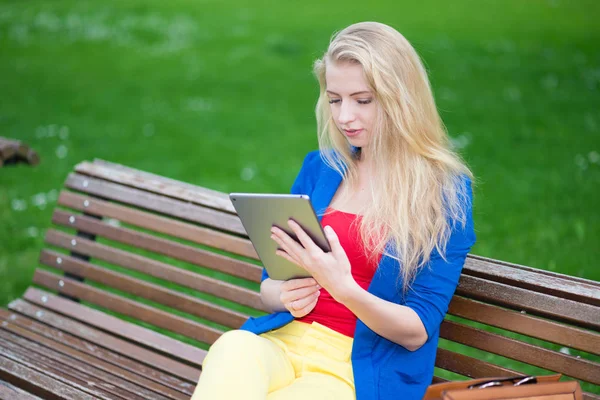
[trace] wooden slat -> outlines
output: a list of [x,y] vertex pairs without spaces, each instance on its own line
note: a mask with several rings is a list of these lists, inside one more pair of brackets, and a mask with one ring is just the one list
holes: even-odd
[[441,348],[438,347],[436,359],[436,366],[445,370],[453,372],[470,378],[509,376],[519,375],[519,372],[496,365],[492,364],[491,363]]
[[160,176],[122,166],[116,168],[98,163],[82,162],[74,168],[79,173],[95,177],[159,194],[165,196],[207,206],[232,213],[236,213],[227,195],[223,193],[192,185],[186,184]]
[[600,331],[600,308],[589,304],[585,304],[570,300],[564,299],[541,293],[533,292],[529,290],[466,275],[462,275],[456,293],[458,295],[509,308],[520,311],[524,311],[532,314],[570,323],[585,328]]
[[[248,319],[248,315],[242,314],[190,296],[153,284],[136,279],[81,260],[73,257],[47,250],[43,250],[40,259],[41,263],[58,268],[65,272],[132,294],[202,318],[210,320],[231,328],[238,328]],[[59,257],[62,261],[59,265],[57,262]]]
[[37,284],[99,306],[118,313],[188,337],[203,342],[211,344],[224,332],[216,329],[152,307],[96,288],[86,284],[39,269],[34,272],[33,282]]
[[[89,368],[81,369],[75,366],[59,363],[46,356],[20,348],[0,338],[0,346],[5,354],[7,354],[10,358],[33,365],[41,371],[54,373],[64,379],[68,383],[72,382],[94,388],[98,391],[104,394],[109,398],[128,400],[146,400],[144,398],[105,381],[92,374]],[[148,396],[148,399],[165,400],[164,397]]]
[[149,234],[122,227],[116,227],[84,215],[77,215],[61,210],[56,210],[53,215],[52,222],[64,226],[71,227],[77,230],[99,236],[133,246],[137,248],[154,252],[196,265],[205,267],[256,282],[260,282],[262,271],[262,267],[215,253],[154,236]]
[[[574,282],[600,287],[600,282],[574,276],[537,268],[530,267],[501,260],[494,259],[473,254],[469,254],[467,257],[467,261],[466,265],[479,262],[489,263],[493,264],[493,269],[497,265],[504,266],[532,273],[545,275],[551,277],[558,278],[562,280],[568,280]],[[471,272],[471,270],[468,266],[465,272],[468,274],[476,273],[475,271]]]
[[234,215],[209,208],[205,208],[196,204],[166,197],[95,178],[72,174],[67,179],[65,186],[71,189],[107,199],[134,206],[184,220],[194,222],[246,237],[248,237],[238,217]]
[[40,397],[47,400],[91,400],[99,398],[109,400],[104,394],[76,383],[68,382],[63,378],[49,371],[41,371],[33,365],[12,358],[4,354],[3,348],[0,348],[0,379],[8,382]]
[[45,239],[49,244],[95,258],[158,278],[189,288],[225,299],[259,310],[265,308],[258,293],[252,290],[243,288],[235,285],[178,268],[168,264],[150,259],[79,237],[73,236],[54,230],[48,230]]
[[259,259],[253,246],[249,240],[221,232],[168,218],[101,200],[90,196],[80,195],[73,192],[61,191],[57,204],[91,214],[115,219],[122,222],[189,241],[209,246],[253,259]]
[[[166,337],[162,342],[154,338],[154,334],[164,336],[151,331],[141,339],[143,347],[124,340],[102,331],[22,300],[18,299],[10,303],[9,307],[14,312],[7,316],[5,311],[0,309],[0,314],[11,323],[7,329],[15,324],[57,342],[91,355],[105,360],[135,373],[140,374],[161,384],[186,393],[192,390],[192,383],[196,382],[200,373],[200,369],[189,366],[151,350],[147,349],[149,343],[159,343],[162,348],[170,348],[182,354],[189,354],[187,362],[200,365],[206,352]],[[61,302],[74,303],[60,298],[53,299],[51,295],[38,289],[28,289],[26,296],[39,298],[47,295],[45,303],[57,302],[60,310]],[[130,340],[134,341],[140,339],[140,335],[130,334]],[[72,307],[87,310],[96,311],[84,306],[78,305]],[[189,353],[184,353],[187,347]]]
[[443,321],[440,331],[440,337],[506,357],[553,371],[560,372],[572,377],[596,384],[600,384],[600,364],[536,346],[503,336],[449,321]]
[[223,200],[229,199],[225,193],[189,183],[173,179],[167,177],[136,169],[127,166],[96,158],[91,163],[95,165],[99,165],[114,170],[123,171],[129,173],[133,173],[139,176],[159,182],[163,182],[170,185],[174,185],[186,188],[192,191],[199,190],[211,196],[215,196]]
[[464,274],[466,274],[530,290],[580,302],[600,307],[600,284],[593,281],[575,281],[557,276],[551,276],[534,271],[531,271],[486,260],[470,258],[465,262]]
[[100,358],[92,356],[27,330],[9,320],[3,320],[2,328],[5,330],[0,330],[0,336],[7,340],[24,348],[29,352],[34,351],[42,355],[50,357],[58,363],[65,363],[71,365],[80,365],[84,370],[88,365],[100,370],[99,374],[111,374],[105,381],[114,383],[113,376],[136,385],[132,388],[143,396],[149,396],[153,393],[146,393],[146,388],[172,399],[188,400],[189,394],[184,393],[162,385],[143,376],[131,372],[118,365],[112,364]]
[[109,392],[128,399],[136,398],[142,400],[148,399],[165,400],[173,399],[178,400],[187,400],[187,396],[180,393],[175,397],[168,397],[127,380],[120,377],[115,367],[110,368],[108,372],[97,365],[99,360],[95,360],[91,364],[60,353],[53,349],[41,346],[36,343],[7,332],[0,330],[0,346],[14,353],[33,361],[40,366],[45,365],[50,366],[64,376],[72,376],[94,382],[94,386],[102,388]]
[[533,317],[519,312],[503,309],[498,307],[457,296],[455,296],[450,304],[448,313],[454,315],[493,326],[565,346],[595,354],[600,354],[600,334],[542,319]]
[[0,400],[44,400],[39,397],[29,393],[7,382],[0,380]]
[[[29,288],[24,295],[25,300],[58,313],[63,314],[77,321],[82,322],[93,327],[110,333],[114,335],[137,343],[193,365],[200,366],[205,355],[205,351],[146,328],[127,322],[97,310],[51,294],[38,289]],[[187,368],[179,363],[171,362],[169,367],[160,366],[160,368],[166,368],[178,376],[186,378],[196,376],[197,368]],[[49,316],[43,311],[40,316],[37,312],[30,316],[45,323]],[[21,312],[22,303],[11,304],[9,308]],[[107,339],[105,337],[102,342],[103,346]],[[66,321],[54,322],[60,324]],[[117,346],[114,351],[119,351]],[[71,332],[77,336],[77,332]],[[156,364],[149,364],[158,367]],[[85,325],[81,325],[84,330]]]

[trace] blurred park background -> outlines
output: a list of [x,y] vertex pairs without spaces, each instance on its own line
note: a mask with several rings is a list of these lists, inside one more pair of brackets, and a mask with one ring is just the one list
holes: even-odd
[[20,296],[30,283],[61,185],[77,162],[100,158],[221,191],[287,192],[307,151],[317,148],[314,113],[318,86],[312,75],[312,62],[323,53],[333,32],[360,20],[375,20],[394,26],[411,41],[427,65],[439,108],[454,143],[478,177],[475,193],[475,221],[478,241],[472,253],[599,281],[600,277],[600,77],[600,6],[597,0],[411,1],[279,2],[231,0],[169,1],[31,1],[1,0],[0,5],[0,135],[22,140],[38,151],[42,161],[37,167],[15,166],[0,168],[0,306]]

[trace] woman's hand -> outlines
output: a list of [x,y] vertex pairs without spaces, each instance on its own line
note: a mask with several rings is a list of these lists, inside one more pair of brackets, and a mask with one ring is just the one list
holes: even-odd
[[293,279],[283,282],[281,285],[280,299],[286,309],[296,318],[300,318],[306,315],[312,311],[316,305],[320,294],[320,287],[313,278],[302,278],[298,279]]
[[346,254],[340,243],[336,234],[331,227],[326,226],[324,230],[332,251],[325,253],[313,241],[299,225],[292,220],[288,220],[288,224],[302,244],[298,243],[282,230],[276,227],[271,228],[272,238],[282,250],[277,250],[276,254],[298,265],[308,271],[314,279],[334,297],[340,303],[348,291],[355,289],[358,285],[352,276],[350,263]]

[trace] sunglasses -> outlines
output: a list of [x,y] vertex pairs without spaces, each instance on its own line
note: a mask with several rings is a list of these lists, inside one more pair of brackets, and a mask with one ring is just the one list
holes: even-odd
[[512,386],[519,386],[529,384],[533,384],[537,383],[537,378],[534,376],[527,376],[525,377],[521,376],[516,376],[518,377],[513,377],[498,379],[487,381],[479,382],[479,383],[468,386],[468,389],[482,389],[490,387],[505,386],[505,383],[512,383]]

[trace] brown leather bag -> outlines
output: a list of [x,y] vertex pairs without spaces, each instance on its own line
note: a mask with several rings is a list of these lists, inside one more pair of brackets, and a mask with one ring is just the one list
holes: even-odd
[[479,389],[468,389],[447,391],[443,392],[442,400],[496,400],[500,399],[511,400],[582,400],[582,392],[579,383],[576,381],[565,382],[544,383],[518,386],[507,386]]
[[[539,386],[543,384],[556,383],[560,380],[563,374],[557,374],[546,376],[527,376],[503,377],[482,378],[463,381],[456,381],[446,382],[430,385],[427,390],[423,400],[441,400],[443,397],[443,393],[447,393],[466,390],[470,392],[475,391],[482,392],[483,389],[489,390],[493,388],[499,388],[499,386],[515,389],[528,386]],[[469,397],[474,399],[475,397]]]

